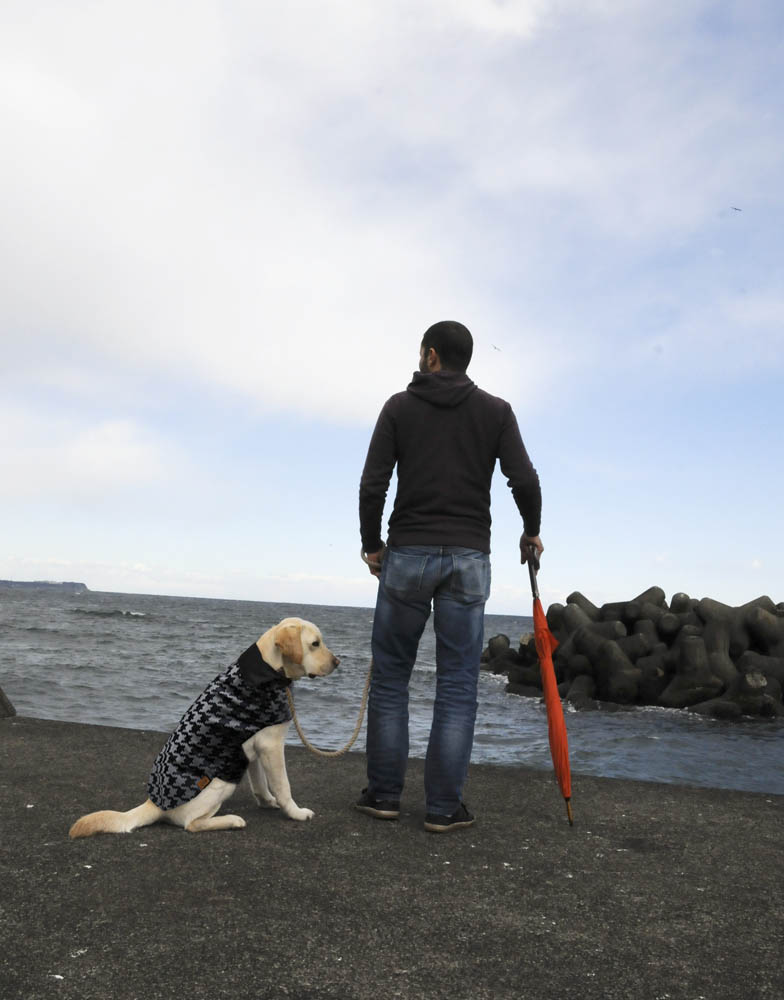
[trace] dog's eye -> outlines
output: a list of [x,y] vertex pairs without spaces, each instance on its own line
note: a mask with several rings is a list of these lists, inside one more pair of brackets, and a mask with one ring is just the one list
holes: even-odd
[[316,640],[312,643],[312,647],[319,647],[320,645],[320,640]]

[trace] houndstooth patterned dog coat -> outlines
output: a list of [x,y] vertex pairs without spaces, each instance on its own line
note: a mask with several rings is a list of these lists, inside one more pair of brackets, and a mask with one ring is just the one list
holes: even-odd
[[212,681],[187,710],[155,760],[148,782],[148,796],[158,808],[169,810],[191,800],[215,777],[234,784],[240,780],[249,764],[241,745],[259,730],[291,719],[286,693],[291,681],[268,665],[261,656],[258,646],[254,644]]

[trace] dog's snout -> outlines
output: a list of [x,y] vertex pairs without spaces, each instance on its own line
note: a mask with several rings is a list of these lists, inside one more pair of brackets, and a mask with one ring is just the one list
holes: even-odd
[[333,655],[332,659],[333,663],[333,668],[337,668],[340,664],[340,659],[337,657]]

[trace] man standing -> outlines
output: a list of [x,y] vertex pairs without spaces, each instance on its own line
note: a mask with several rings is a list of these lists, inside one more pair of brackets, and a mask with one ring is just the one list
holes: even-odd
[[[474,819],[461,800],[472,749],[486,601],[490,591],[490,483],[497,458],[523,520],[524,532],[520,540],[521,561],[526,562],[529,546],[541,554],[540,527],[541,495],[538,476],[529,459],[510,404],[479,389],[466,375],[474,345],[469,329],[455,321],[443,321],[428,328],[421,343],[419,369],[405,391],[392,396],[383,407],[372,436],[360,484],[360,524],[363,553],[379,584],[372,636],[373,669],[368,712],[367,745],[367,785],[355,807],[379,819],[398,819],[408,755],[408,686],[422,632],[433,605],[437,672],[435,703],[425,766],[426,830],[438,833],[472,825]],[[397,466],[398,483],[386,549],[380,536],[383,509],[393,469]]]

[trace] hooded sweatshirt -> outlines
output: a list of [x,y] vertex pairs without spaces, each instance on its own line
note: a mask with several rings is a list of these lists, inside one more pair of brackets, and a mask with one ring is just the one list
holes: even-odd
[[497,459],[506,478],[528,535],[537,536],[540,530],[541,498],[539,479],[525,449],[511,404],[478,388],[464,373],[442,371],[428,374],[416,373],[405,391],[393,395],[382,408],[371,440],[361,479],[359,503],[362,545],[365,552],[377,552],[381,547],[381,521],[392,472],[397,464],[397,492],[389,524],[388,544],[395,546],[416,545],[453,545],[490,552],[490,486]]

